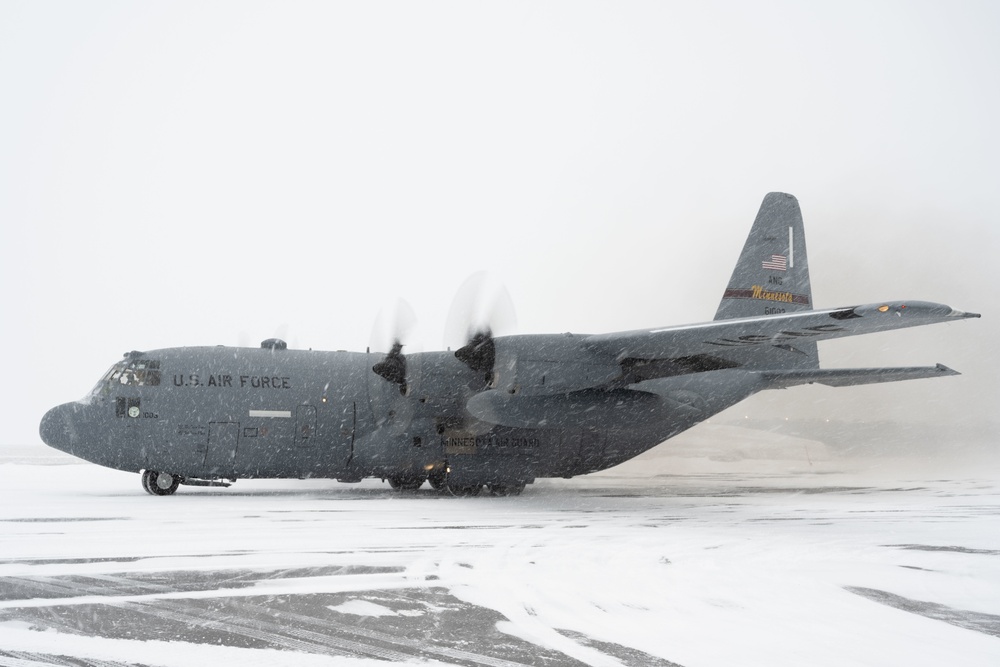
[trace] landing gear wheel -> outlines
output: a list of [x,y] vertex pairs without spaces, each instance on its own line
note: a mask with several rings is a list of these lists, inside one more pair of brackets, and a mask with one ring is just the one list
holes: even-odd
[[487,487],[491,495],[496,496],[516,496],[522,494],[527,484],[523,482],[518,483],[500,484],[489,484]]
[[428,477],[428,480],[432,488],[439,491],[445,488],[446,484],[447,474],[444,469],[433,470]]
[[181,477],[168,473],[149,470],[144,470],[141,475],[141,480],[143,488],[150,494],[159,496],[172,495],[177,489],[181,481]]
[[407,476],[390,476],[386,478],[391,488],[398,491],[417,491],[422,485],[424,480],[420,478],[415,478]]
[[480,484],[464,485],[455,485],[449,484],[444,488],[452,495],[458,497],[472,497],[477,496],[481,493],[482,485]]

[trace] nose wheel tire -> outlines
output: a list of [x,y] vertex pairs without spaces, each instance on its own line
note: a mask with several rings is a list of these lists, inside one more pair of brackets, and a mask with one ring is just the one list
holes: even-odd
[[141,482],[144,489],[148,494],[162,496],[171,495],[176,491],[181,481],[181,477],[169,473],[150,470],[144,470],[141,474]]

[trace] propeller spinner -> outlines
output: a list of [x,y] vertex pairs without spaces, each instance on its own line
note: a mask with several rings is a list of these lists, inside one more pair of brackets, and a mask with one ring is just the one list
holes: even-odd
[[493,336],[490,328],[474,333],[467,344],[455,351],[454,356],[474,371],[484,373],[488,376],[492,375],[495,362],[495,346]]
[[372,369],[376,374],[388,381],[399,386],[401,394],[407,394],[406,369],[406,359],[402,352],[403,344],[397,340],[393,345],[390,351],[384,359],[374,365]]

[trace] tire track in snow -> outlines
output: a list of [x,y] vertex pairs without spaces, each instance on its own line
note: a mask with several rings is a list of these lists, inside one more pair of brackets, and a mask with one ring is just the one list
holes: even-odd
[[[405,638],[371,629],[355,626],[329,619],[283,611],[281,617],[324,630],[335,629],[339,632],[389,644],[405,647],[415,652],[406,658],[439,656],[454,660],[459,660],[489,667],[525,667],[523,663],[493,657],[458,649],[428,645],[422,642]],[[244,600],[231,599],[226,602],[228,606],[257,614],[267,613],[268,609]],[[101,579],[115,582],[125,586],[142,586],[144,583],[121,577],[110,575],[98,575]],[[149,583],[146,588],[168,591],[173,589],[162,585]]]
[[129,603],[126,607],[157,618],[183,623],[190,626],[202,628],[208,627],[230,634],[239,635],[292,651],[323,654],[338,657],[356,657],[363,655],[395,661],[408,660],[411,656],[333,637],[291,629],[277,624],[264,622],[251,624],[233,619],[217,620],[212,617],[211,612],[197,612],[176,603],[167,602],[165,607],[155,606],[151,603]]
[[98,659],[76,658],[69,658],[61,656],[20,651],[8,651],[0,650],[0,667],[142,667],[134,663],[123,663]]
[[[404,638],[370,629],[348,625],[331,619],[324,619],[288,612],[282,612],[283,616],[303,623],[335,628],[339,631],[371,639],[390,643],[410,648],[421,653],[416,657],[426,657],[430,655],[437,655],[455,660],[461,660],[491,667],[528,667],[523,663],[488,656],[459,649],[426,645],[421,642]],[[248,606],[247,602],[233,602],[237,606]]]
[[[91,604],[101,604],[137,612],[193,627],[213,630],[244,637],[288,650],[329,655],[337,657],[355,657],[365,655],[389,660],[402,661],[412,659],[412,655],[331,636],[286,627],[267,621],[261,621],[253,624],[234,618],[219,620],[209,612],[199,612],[185,606],[183,602],[158,600],[154,602],[143,602],[110,600],[106,602],[96,600]],[[71,585],[48,577],[21,577],[17,580],[23,584],[33,584],[39,589],[49,593],[59,594],[84,592],[87,596],[103,597],[120,594],[118,590],[82,584]],[[142,583],[129,580],[121,580],[130,585],[142,587]],[[61,629],[78,632],[76,628],[63,624]],[[58,606],[59,601],[55,599],[53,606]]]
[[[525,667],[525,663],[512,661],[454,648],[437,646],[379,631],[355,626],[329,619],[283,611],[282,617],[323,632],[280,624],[260,617],[270,614],[269,608],[239,599],[221,597],[227,606],[247,613],[243,616],[219,619],[216,612],[196,610],[182,600],[100,600],[101,597],[117,597],[124,592],[145,590],[157,593],[173,593],[179,590],[174,587],[107,574],[89,574],[77,576],[111,585],[90,585],[43,576],[14,578],[20,586],[60,597],[51,601],[53,608],[69,598],[85,596],[99,598],[86,603],[105,605],[134,611],[166,621],[244,637],[288,650],[344,657],[368,656],[397,662],[420,658],[440,657],[461,663],[489,667]],[[57,628],[75,633],[79,630],[61,622]],[[329,634],[331,630],[350,637],[363,638],[366,642]],[[374,642],[407,649],[403,652],[368,642]],[[51,622],[42,622],[50,627],[58,625]]]
[[[546,597],[539,589],[533,588],[520,571],[514,578],[509,575],[533,563],[533,555],[542,543],[537,536],[532,536],[498,543],[487,549],[473,553],[465,553],[457,560],[449,556],[441,557],[435,565],[435,574],[451,589],[467,589],[466,595],[459,597],[494,610],[507,619],[503,632],[560,652],[569,659],[600,667],[624,667],[619,659],[561,633],[538,617],[536,608],[547,602]],[[498,584],[486,587],[480,586],[484,572],[492,572]],[[515,589],[510,587],[512,580],[517,582]],[[547,536],[544,540],[550,542],[555,538]]]

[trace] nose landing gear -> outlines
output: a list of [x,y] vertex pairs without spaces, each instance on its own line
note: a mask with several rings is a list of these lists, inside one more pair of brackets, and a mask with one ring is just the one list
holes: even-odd
[[141,474],[141,482],[144,489],[148,494],[163,496],[168,495],[172,495],[177,489],[182,480],[180,476],[174,475],[169,473],[150,470],[144,470]]

